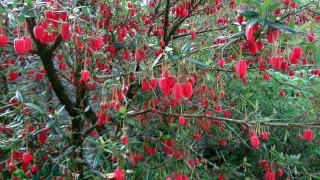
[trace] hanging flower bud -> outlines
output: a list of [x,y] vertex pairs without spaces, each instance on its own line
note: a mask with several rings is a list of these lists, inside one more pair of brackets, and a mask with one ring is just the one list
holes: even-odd
[[176,83],[173,87],[173,95],[175,99],[176,100],[180,100],[182,98],[183,92],[183,85],[179,83]]
[[61,28],[61,35],[64,41],[68,40],[70,36],[70,32],[69,27],[70,27],[69,23],[62,23]]
[[256,54],[256,53],[258,49],[257,42],[251,42],[247,43],[247,48],[248,48],[250,53],[252,54]]
[[142,79],[141,84],[142,89],[147,90],[149,90],[150,86],[150,85],[147,80],[148,79]]
[[224,58],[220,58],[218,61],[218,65],[221,67],[223,67],[224,63],[225,63],[225,59]]
[[0,46],[5,46],[7,43],[8,39],[9,38],[5,35],[0,34]]
[[185,118],[181,116],[180,116],[178,120],[179,124],[182,125],[185,123]]
[[32,44],[32,41],[30,37],[28,36],[23,36],[22,38],[24,41],[24,51],[28,52],[31,48]]
[[124,145],[127,144],[128,138],[128,136],[124,135],[123,134],[120,138],[122,142]]
[[243,16],[240,14],[239,13],[236,17],[236,21],[241,25],[243,21]]
[[255,134],[254,130],[250,130],[249,133],[249,137],[253,137]]
[[36,173],[38,169],[38,165],[32,165],[31,168],[31,172],[35,173],[35,171]]
[[253,137],[250,137],[252,147],[256,148],[256,146],[257,148],[259,144],[259,140],[258,137],[255,136],[251,136]]
[[285,94],[284,90],[280,90],[279,92],[280,96],[284,96]]
[[299,59],[301,57],[302,53],[302,48],[300,46],[297,46],[293,47],[291,52],[293,52],[293,53],[296,57],[297,58]]
[[313,134],[312,130],[308,129],[305,129],[303,133],[303,135],[306,141],[310,141],[312,138],[312,132]]
[[264,80],[269,80],[270,79],[270,75],[268,73],[264,73],[263,76]]
[[277,176],[281,177],[283,173],[281,169],[279,169],[276,171],[277,175]]
[[281,66],[282,62],[282,58],[277,56],[273,56],[271,59],[271,63],[273,68],[276,70],[278,70]]
[[121,168],[116,168],[114,171],[114,173],[116,180],[122,180],[123,178],[123,172]]
[[43,34],[43,28],[40,26],[38,25],[34,27],[33,30],[34,35],[36,39],[40,40],[42,38]]
[[287,72],[288,64],[288,62],[282,62],[281,64],[281,68],[283,72]]
[[24,152],[26,153],[23,153],[23,161],[26,165],[27,164],[32,161],[33,157],[32,158],[32,153],[28,152]]
[[307,39],[311,42],[313,42],[315,35],[314,33],[309,33],[311,34],[307,35]]
[[192,40],[194,40],[196,36],[196,31],[195,30],[191,30],[190,33],[190,34],[192,38]]
[[19,54],[23,53],[24,49],[24,45],[25,43],[23,39],[16,38],[14,41],[14,48],[16,53]]
[[186,98],[190,98],[192,93],[192,83],[190,82],[186,82],[182,84],[183,88],[183,94]]
[[86,82],[89,80],[90,74],[88,70],[85,69],[80,72],[81,76],[81,80],[79,81]]
[[245,75],[247,71],[247,65],[245,61],[244,60],[240,60],[236,62],[236,70],[237,72],[240,77],[240,78],[244,78]]
[[245,30],[245,34],[247,41],[255,41],[256,39],[255,35],[254,34],[255,31],[258,31],[258,25],[256,24],[252,25],[247,25]]

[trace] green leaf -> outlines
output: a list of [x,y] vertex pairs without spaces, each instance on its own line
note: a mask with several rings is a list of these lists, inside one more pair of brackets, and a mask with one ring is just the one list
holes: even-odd
[[124,115],[126,111],[126,108],[123,106],[121,106],[119,110],[119,113]]
[[94,169],[96,169],[99,164],[101,157],[102,154],[100,152],[96,154],[92,167]]
[[260,11],[265,11],[267,7],[271,4],[272,1],[273,3],[273,0],[265,0],[264,2],[259,8]]
[[271,12],[272,12],[279,7],[280,7],[284,4],[281,2],[277,2],[275,3],[268,8],[268,11]]
[[158,56],[152,64],[150,68],[150,72],[154,67],[159,61],[163,55],[163,53],[162,53],[159,55]]
[[57,120],[55,119],[50,120],[46,125],[46,128],[50,128],[51,127],[55,124],[56,124]]
[[[309,21],[303,24],[303,25],[298,28],[298,32],[300,32],[304,30],[306,28],[310,26],[313,22],[314,21]],[[292,17],[292,19],[293,19],[293,18]]]
[[194,59],[187,57],[185,57],[185,59],[191,62],[201,66],[207,67],[209,66],[205,64]]
[[21,102],[23,102],[23,99],[21,94],[17,89],[16,94],[16,98]]
[[184,54],[185,54],[190,50],[192,46],[191,42],[187,42],[181,49],[181,53]]
[[259,14],[257,12],[253,11],[240,9],[239,11],[238,9],[238,13],[246,17],[250,18],[254,18],[258,16]]
[[271,27],[276,28],[274,29],[284,30],[288,31],[292,33],[297,33],[295,30],[285,25],[280,24],[276,23],[273,22],[267,19],[264,20],[265,24],[266,24]]
[[40,112],[43,112],[43,110],[38,106],[34,104],[30,103],[26,103],[26,105],[33,108],[34,109],[35,109]]
[[58,115],[61,113],[65,106],[63,106],[55,113]]
[[226,25],[231,29],[232,29],[233,32],[238,32],[238,28],[235,26],[230,24]]
[[294,28],[295,24],[295,22],[294,18],[291,18],[288,24],[288,25],[290,28]]

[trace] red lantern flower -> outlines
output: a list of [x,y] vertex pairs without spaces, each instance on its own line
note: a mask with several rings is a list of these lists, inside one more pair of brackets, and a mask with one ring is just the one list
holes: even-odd
[[80,72],[81,76],[81,77],[80,81],[85,82],[87,82],[89,80],[90,74],[88,70],[85,69]]
[[225,59],[224,58],[220,58],[218,61],[218,65],[221,67],[223,67],[224,63],[225,63]]
[[175,99],[176,100],[180,100],[182,98],[183,92],[183,85],[179,83],[176,83],[173,87],[173,95]]
[[123,134],[120,138],[122,142],[124,145],[127,144],[128,138],[128,136],[124,135]]
[[282,58],[277,56],[273,56],[271,59],[271,63],[274,69],[277,70],[280,68],[283,60]]
[[32,41],[30,37],[28,36],[23,36],[22,38],[24,41],[24,49],[27,53],[31,48],[32,44]]
[[312,130],[308,129],[305,129],[303,133],[304,138],[306,139],[304,140],[310,141],[312,138],[312,132],[313,134]]
[[241,25],[243,21],[243,16],[240,14],[239,13],[236,17],[237,22]]
[[23,163],[27,164],[32,161],[33,157],[32,158],[32,153],[28,152],[24,152],[26,153],[23,153]]
[[123,172],[121,168],[116,168],[114,171],[114,173],[116,180],[122,180],[123,176]]
[[192,93],[192,83],[190,82],[186,82],[182,84],[183,88],[183,94],[186,98],[190,98]]
[[258,25],[256,24],[252,25],[247,25],[245,31],[245,35],[247,40],[250,41],[255,41],[256,39],[255,35],[254,34],[255,31],[258,31]]
[[183,125],[185,122],[185,118],[181,116],[182,117],[179,117],[178,121],[180,125]]
[[38,169],[38,165],[32,165],[31,168],[31,172],[35,173],[35,171],[36,173]]
[[253,136],[250,138],[252,147],[256,148],[256,146],[257,148],[259,144],[259,140],[258,137],[254,136]]
[[40,26],[38,25],[34,27],[33,30],[34,35],[36,39],[40,40],[42,38],[43,34],[43,28]]
[[70,36],[70,32],[69,27],[70,27],[69,23],[62,23],[61,28],[61,35],[64,41],[68,40]]
[[236,70],[238,74],[240,77],[241,78],[243,78],[245,75],[247,71],[247,65],[245,61],[244,60],[240,60],[236,62]]
[[16,38],[14,41],[14,48],[16,53],[19,54],[23,53],[24,49],[25,49],[24,44],[25,46],[25,41],[24,40],[20,38]]
[[284,90],[280,90],[279,92],[280,96],[284,96],[285,94]]
[[0,46],[5,46],[8,40],[8,37],[5,35],[0,35]]
[[267,39],[269,43],[273,43],[274,42],[278,39],[279,31],[278,29],[270,28],[269,26],[268,31],[266,34]]

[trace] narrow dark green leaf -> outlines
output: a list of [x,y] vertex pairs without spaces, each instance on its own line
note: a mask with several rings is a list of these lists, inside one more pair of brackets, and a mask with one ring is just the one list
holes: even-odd
[[250,18],[254,18],[258,16],[259,14],[257,12],[253,11],[240,9],[239,11],[238,9],[238,13],[246,17]]
[[99,164],[101,157],[102,154],[100,152],[96,154],[92,167],[94,169],[96,169]]
[[26,103],[26,105],[33,108],[34,109],[35,109],[40,112],[43,112],[43,110],[38,106],[34,104],[30,103]]
[[272,1],[273,3],[273,0],[265,0],[261,6],[259,8],[260,11],[265,11],[267,7],[271,4]]
[[50,128],[51,127],[55,124],[56,124],[57,120],[55,119],[50,120],[46,125],[46,128]]
[[191,42],[187,42],[181,49],[181,53],[184,54],[185,54],[190,50],[192,46]]
[[185,59],[191,62],[201,66],[207,67],[209,66],[205,64],[194,59],[187,57],[185,57]]
[[285,25],[280,24],[276,23],[273,22],[267,19],[264,20],[265,24],[266,24],[271,27],[276,28],[274,29],[284,30],[288,31],[292,33],[297,33],[295,30]]

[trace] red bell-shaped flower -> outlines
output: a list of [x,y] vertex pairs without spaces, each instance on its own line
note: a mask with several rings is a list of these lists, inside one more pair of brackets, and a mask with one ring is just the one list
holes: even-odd
[[247,48],[248,48],[250,53],[252,54],[256,54],[256,53],[258,49],[257,42],[251,42],[247,43]]
[[283,72],[287,72],[288,64],[288,62],[282,62],[281,64],[281,68]]
[[64,41],[68,40],[70,36],[70,32],[69,27],[70,27],[69,23],[62,23],[61,28],[61,35]]
[[24,152],[26,153],[23,153],[23,161],[26,165],[27,164],[32,161],[33,157],[32,158],[32,153],[28,152]]
[[86,82],[89,80],[90,74],[88,70],[85,69],[80,72],[81,76],[81,80],[79,81]]
[[28,36],[23,36],[22,38],[24,41],[24,49],[27,53],[31,48],[32,44],[32,41],[30,37]]
[[186,98],[190,98],[192,93],[192,83],[190,82],[186,82],[182,84],[183,88],[183,94]]
[[16,53],[19,54],[23,53],[24,49],[25,41],[24,40],[20,38],[16,38],[14,41],[14,48]]
[[180,83],[176,83],[173,87],[172,91],[173,89],[173,95],[175,99],[175,100],[179,100],[182,99],[183,93],[183,85]]
[[114,171],[115,179],[118,180],[122,180],[123,178],[123,172],[121,168],[116,168]]
[[306,139],[304,140],[310,141],[312,138],[312,132],[313,134],[312,130],[308,129],[305,129],[303,133],[304,138]]
[[243,16],[240,14],[239,13],[236,17],[237,22],[241,25],[243,21]]
[[7,44],[8,38],[6,35],[0,35],[0,46],[5,46]]
[[120,138],[123,144],[125,145],[126,144],[128,140],[128,136],[124,135],[123,134]]
[[258,25],[256,24],[252,25],[247,25],[245,31],[245,35],[247,40],[250,41],[255,41],[256,39],[255,35],[254,34],[255,31],[258,31]]
[[218,61],[218,65],[221,67],[223,67],[224,63],[225,63],[225,59],[224,58],[220,58]]
[[271,59],[271,63],[273,68],[276,70],[277,70],[281,67],[282,61],[283,61],[281,57],[275,56],[274,55]]
[[156,86],[157,84],[157,82],[158,80],[155,78],[151,78],[149,82],[149,83],[153,90]]
[[182,117],[179,117],[178,121],[180,125],[183,125],[185,122],[185,118],[181,116]]
[[40,40],[42,38],[43,34],[43,28],[40,26],[38,25],[34,27],[33,30],[34,35],[36,39]]
[[245,75],[247,71],[247,65],[245,61],[244,60],[240,60],[236,62],[236,70],[238,74],[240,77],[241,78],[243,78]]
[[294,46],[296,47],[293,47],[291,52],[296,56],[296,58],[300,59],[299,58],[301,57],[302,53],[302,48],[298,46]]
[[279,31],[280,30],[276,29],[269,27],[267,33],[266,32],[266,37],[269,43],[273,43],[274,42],[278,39]]
[[250,137],[252,147],[256,148],[256,146],[257,148],[259,144],[259,140],[258,137],[255,136],[251,136],[253,137]]

